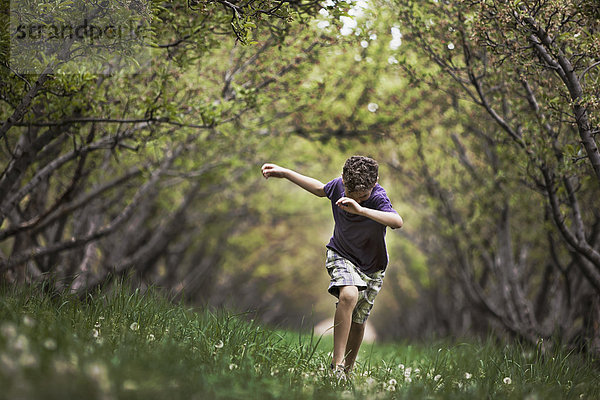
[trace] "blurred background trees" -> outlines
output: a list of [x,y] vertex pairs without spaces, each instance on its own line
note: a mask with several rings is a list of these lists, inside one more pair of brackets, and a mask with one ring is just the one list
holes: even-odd
[[328,203],[282,181],[263,180],[259,168],[264,161],[276,162],[326,182],[340,174],[344,159],[353,154],[369,154],[381,162],[381,181],[406,223],[402,231],[388,231],[389,271],[372,319],[380,338],[415,338],[494,333],[535,342],[555,336],[583,348],[598,348],[600,317],[600,232],[598,132],[599,8],[587,2],[423,2],[374,0],[368,3],[252,2],[149,3],[147,15],[152,34],[150,60],[130,73],[113,65],[115,59],[98,59],[103,72],[62,73],[60,60],[40,67],[40,74],[20,74],[2,61],[2,174],[0,178],[0,277],[10,283],[52,279],[58,289],[84,293],[125,274],[140,285],[157,284],[189,303],[249,310],[267,322],[307,328],[332,312],[333,299],[326,292],[328,278],[323,266],[325,245],[333,229]]

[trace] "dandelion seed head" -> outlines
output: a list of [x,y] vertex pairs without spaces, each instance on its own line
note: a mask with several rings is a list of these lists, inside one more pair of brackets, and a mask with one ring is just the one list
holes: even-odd
[[441,375],[440,374],[436,374],[438,375],[435,375],[433,379],[434,379],[435,382],[439,381],[441,379]]
[[447,47],[449,50],[453,50],[455,47],[456,46],[452,43],[449,43],[447,46]]
[[137,322],[133,322],[130,326],[130,329],[133,331],[138,331],[139,329],[139,324]]
[[19,334],[16,338],[13,344],[13,350],[17,352],[27,352],[29,348],[29,341],[25,335],[21,334]]
[[23,324],[28,327],[34,327],[36,323],[36,322],[33,318],[28,315],[25,315],[23,318]]
[[396,391],[396,387],[393,385],[388,385],[386,389],[388,391]]
[[391,378],[388,382],[389,385],[396,385],[397,383],[397,381],[396,380],[392,378],[392,380]]
[[232,371],[238,368],[238,367],[235,363],[231,363],[229,366],[229,370],[233,370]]
[[17,369],[15,363],[11,357],[9,355],[5,354],[0,354],[0,372],[1,372],[7,376],[9,376],[13,374]]
[[85,371],[88,376],[93,379],[97,383],[101,390],[105,392],[109,390],[111,385],[110,381],[107,367],[103,364],[98,362],[93,362],[95,363],[89,364],[85,367]]
[[219,349],[223,348],[224,344],[222,340],[220,340],[216,343],[215,343],[214,347],[218,349]]
[[44,340],[43,345],[45,349],[52,351],[52,350],[56,350],[57,346],[57,344],[55,340],[51,338],[48,338]]
[[13,323],[7,322],[8,323],[3,323],[0,327],[0,334],[5,338],[10,340],[15,338],[17,334],[17,330],[15,325]]
[[512,379],[510,377],[506,377],[503,379],[503,383],[508,384],[506,385],[510,385],[512,383]]
[[378,109],[379,107],[377,103],[369,103],[367,107],[368,111],[375,113]]
[[18,360],[20,366],[24,368],[32,368],[37,366],[38,365],[38,361],[36,357],[32,354],[28,352],[22,353]]
[[465,379],[471,379],[472,375],[473,374],[468,373],[470,372],[465,372]]
[[138,385],[132,380],[128,379],[123,382],[123,390],[129,391],[133,391],[137,389],[138,387]]

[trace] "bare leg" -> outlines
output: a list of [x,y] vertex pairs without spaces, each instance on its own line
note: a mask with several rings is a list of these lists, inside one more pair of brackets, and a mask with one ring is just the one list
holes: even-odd
[[354,322],[351,322],[351,328],[349,334],[345,352],[346,352],[345,367],[346,371],[350,372],[353,368],[359,350],[364,336],[365,325]]
[[358,290],[356,286],[340,286],[339,299],[334,318],[334,340],[333,363],[335,365],[343,364],[351,326],[353,310],[358,300]]

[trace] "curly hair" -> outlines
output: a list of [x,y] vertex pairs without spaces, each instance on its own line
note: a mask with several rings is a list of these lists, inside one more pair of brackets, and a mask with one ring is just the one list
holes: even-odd
[[344,164],[342,176],[347,192],[360,192],[369,190],[373,188],[377,182],[378,174],[378,163],[374,160],[368,157],[360,156],[351,156]]

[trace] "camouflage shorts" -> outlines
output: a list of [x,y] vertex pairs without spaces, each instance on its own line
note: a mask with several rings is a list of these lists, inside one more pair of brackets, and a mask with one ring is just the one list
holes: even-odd
[[385,271],[383,270],[370,274],[366,274],[358,269],[352,262],[344,258],[331,249],[327,249],[326,267],[331,279],[328,290],[330,294],[339,297],[339,287],[346,286],[356,286],[359,291],[359,298],[352,315],[352,321],[361,324],[365,323],[374,304],[374,301],[382,286]]

